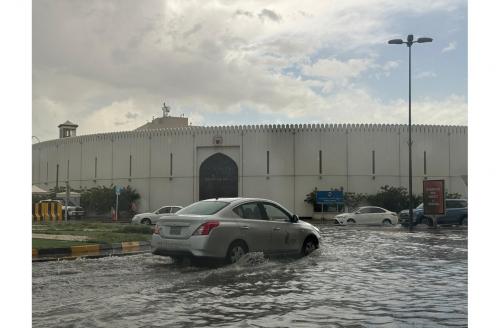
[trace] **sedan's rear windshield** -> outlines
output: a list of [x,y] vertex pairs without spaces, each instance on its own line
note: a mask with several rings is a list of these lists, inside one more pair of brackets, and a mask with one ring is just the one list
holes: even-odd
[[228,202],[218,201],[199,201],[201,202],[194,203],[178,211],[176,214],[185,215],[211,215],[216,213],[225,207],[229,204]]

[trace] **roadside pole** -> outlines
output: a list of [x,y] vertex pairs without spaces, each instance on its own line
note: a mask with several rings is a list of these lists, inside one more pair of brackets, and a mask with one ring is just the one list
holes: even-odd
[[66,189],[65,208],[65,221],[67,224],[68,216],[69,198],[70,194],[69,183],[69,159],[67,162],[67,174],[66,185]]
[[119,203],[119,199],[120,191],[121,191],[119,186],[115,186],[116,198],[115,216],[115,222],[119,221],[118,220],[118,215],[119,211],[118,209]]
[[432,227],[435,229],[437,229],[437,217],[436,215],[432,215]]

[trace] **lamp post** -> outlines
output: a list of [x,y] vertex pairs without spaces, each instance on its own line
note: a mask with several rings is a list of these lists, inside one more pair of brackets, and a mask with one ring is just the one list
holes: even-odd
[[432,42],[433,38],[423,37],[419,38],[414,42],[414,36],[411,34],[407,36],[407,41],[403,41],[402,39],[393,39],[388,41],[388,44],[406,44],[409,50],[409,121],[408,134],[409,138],[408,142],[409,150],[409,231],[413,230],[412,229],[413,221],[413,206],[412,183],[412,148],[411,125],[411,48],[414,43],[421,43]]

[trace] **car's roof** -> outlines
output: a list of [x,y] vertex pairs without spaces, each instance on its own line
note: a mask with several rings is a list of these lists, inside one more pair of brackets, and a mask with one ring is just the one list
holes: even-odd
[[378,208],[383,209],[387,211],[388,211],[388,210],[382,207],[378,206],[362,206],[360,207],[359,208],[359,209],[366,208]]
[[233,203],[234,202],[253,201],[259,201],[276,202],[268,199],[258,198],[237,197],[231,197],[233,198],[218,198],[206,199],[202,201],[221,201]]

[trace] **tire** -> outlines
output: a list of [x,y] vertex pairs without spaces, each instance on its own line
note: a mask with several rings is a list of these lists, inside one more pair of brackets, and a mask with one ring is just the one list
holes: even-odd
[[318,246],[316,242],[313,237],[308,237],[304,242],[302,248],[302,254],[303,256],[307,256],[313,252],[318,248]]
[[226,256],[226,263],[230,264],[234,264],[235,263],[242,257],[246,254],[248,253],[248,248],[246,244],[242,241],[234,241],[229,247]]
[[347,222],[349,224],[355,224],[356,223],[354,219],[348,219]]
[[468,226],[468,217],[466,216],[462,218],[460,222],[461,225],[464,226]]
[[170,256],[173,262],[173,263],[178,264],[182,263],[183,261],[183,257],[179,256]]
[[149,218],[145,218],[141,220],[141,224],[145,224],[150,225],[152,224],[150,219]]
[[426,225],[428,226],[432,226],[433,224],[432,220],[430,218],[424,217],[423,217],[421,221],[421,223]]
[[393,225],[391,220],[389,219],[384,219],[382,223],[382,225],[387,226],[391,226]]

